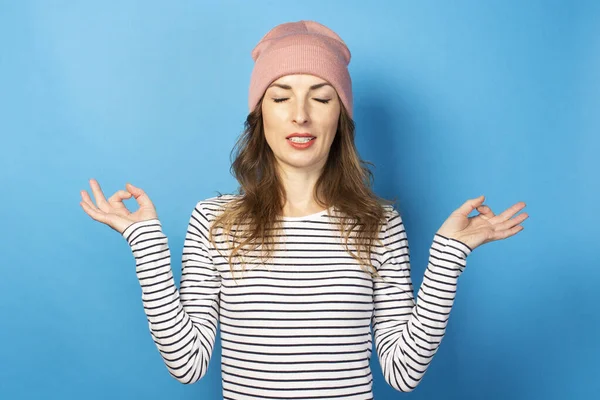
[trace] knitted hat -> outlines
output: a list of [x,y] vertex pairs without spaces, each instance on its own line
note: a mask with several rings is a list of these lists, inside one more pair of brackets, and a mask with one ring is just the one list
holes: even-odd
[[270,84],[282,76],[290,74],[309,74],[317,76],[329,82],[336,90],[348,113],[352,118],[353,108],[353,103],[351,79],[347,67],[350,61],[351,54],[345,43],[335,32],[318,22],[301,20],[303,21],[285,23],[272,28],[259,42],[252,51],[251,55],[255,63],[251,76],[249,91],[249,110],[252,111]]

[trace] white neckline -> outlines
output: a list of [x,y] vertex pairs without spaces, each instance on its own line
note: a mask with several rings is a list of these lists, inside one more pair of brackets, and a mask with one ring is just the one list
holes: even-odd
[[289,216],[280,216],[279,218],[283,220],[284,221],[298,221],[302,220],[311,219],[322,216],[322,215],[326,215],[329,210],[330,214],[333,210],[333,206],[332,206],[327,209],[311,214],[304,216],[293,217]]

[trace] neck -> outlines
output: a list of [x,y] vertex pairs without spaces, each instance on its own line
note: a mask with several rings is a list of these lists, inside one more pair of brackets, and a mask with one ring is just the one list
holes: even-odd
[[314,195],[314,190],[321,173],[321,169],[316,168],[309,170],[303,169],[301,170],[293,168],[279,168],[279,174],[286,196],[283,208],[283,215],[292,217],[297,216],[302,216],[312,214],[327,208],[318,204]]

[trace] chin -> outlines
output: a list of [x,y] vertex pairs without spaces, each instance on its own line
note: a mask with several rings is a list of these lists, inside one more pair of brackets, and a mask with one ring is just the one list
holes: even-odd
[[319,160],[312,157],[308,158],[309,157],[299,157],[297,158],[284,158],[282,162],[287,166],[299,169],[313,169],[320,164]]
[[308,169],[313,167],[317,164],[316,163],[312,161],[308,161],[290,160],[286,160],[285,164],[291,167],[301,169]]

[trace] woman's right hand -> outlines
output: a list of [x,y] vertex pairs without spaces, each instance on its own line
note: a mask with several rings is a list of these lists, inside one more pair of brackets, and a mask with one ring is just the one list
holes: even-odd
[[[128,183],[126,185],[126,190],[120,190],[116,192],[107,200],[105,198],[98,182],[94,179],[90,179],[90,185],[96,201],[96,206],[92,201],[86,190],[81,190],[82,201],[79,203],[86,213],[93,219],[107,225],[121,234],[122,234],[127,227],[136,222],[158,218],[155,207],[149,198],[143,190]],[[128,210],[122,200],[131,198],[132,195],[139,204],[139,209],[132,213]]]

